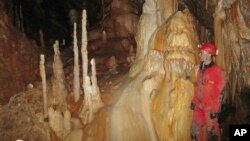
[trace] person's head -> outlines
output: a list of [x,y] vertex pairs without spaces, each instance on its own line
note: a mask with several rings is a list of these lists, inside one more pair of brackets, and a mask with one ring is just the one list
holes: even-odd
[[205,63],[203,64],[209,64],[212,60],[213,62],[213,58],[216,54],[216,48],[214,44],[209,43],[205,43],[201,45],[200,49],[200,53],[201,61]]

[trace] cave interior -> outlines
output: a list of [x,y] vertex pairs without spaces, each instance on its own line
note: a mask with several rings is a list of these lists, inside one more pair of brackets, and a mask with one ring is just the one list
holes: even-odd
[[226,84],[219,118],[219,122],[222,134],[222,140],[229,141],[229,125],[234,124],[250,124],[250,1],[245,0],[110,0],[1,0],[0,6],[0,141],[14,140],[33,141],[88,141],[111,140],[117,141],[138,140],[173,140],[177,141],[190,140],[190,126],[192,114],[189,104],[194,92],[195,78],[195,70],[199,64],[198,45],[208,42],[214,42],[219,52],[216,58],[216,63],[224,69],[226,76]]

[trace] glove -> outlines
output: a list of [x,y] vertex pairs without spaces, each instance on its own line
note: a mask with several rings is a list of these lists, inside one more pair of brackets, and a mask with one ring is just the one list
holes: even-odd
[[218,141],[219,140],[218,136],[215,132],[211,131],[208,132],[208,136],[210,140],[211,141]]
[[195,108],[195,104],[192,100],[190,107],[191,110],[194,110]]
[[216,112],[210,112],[210,119],[213,119],[218,118],[218,113]]

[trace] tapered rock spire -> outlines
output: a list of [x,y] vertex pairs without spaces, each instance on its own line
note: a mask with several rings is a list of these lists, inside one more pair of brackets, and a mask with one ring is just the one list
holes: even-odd
[[60,106],[64,105],[65,107],[66,103],[65,98],[66,98],[67,92],[66,86],[65,77],[63,69],[63,64],[60,57],[59,44],[59,43],[57,40],[53,46],[55,55],[54,53],[53,73],[52,86],[53,101],[52,99],[53,106],[54,105]]
[[84,124],[86,124],[92,121],[93,117],[93,113],[103,106],[103,104],[100,98],[100,93],[99,88],[97,85],[95,62],[93,58],[91,61],[92,68],[91,66],[92,74],[91,79],[90,81],[90,77],[88,74],[88,59],[87,44],[87,40],[86,21],[86,10],[83,10],[82,19],[82,44],[81,48],[82,62],[83,79],[84,99],[84,105],[80,113],[80,117],[81,117]]
[[43,95],[44,111],[44,119],[48,118],[48,110],[47,95],[47,89],[46,76],[44,62],[45,62],[45,58],[43,54],[41,54],[40,57],[40,74],[42,81],[42,87]]
[[79,70],[79,59],[78,61],[79,55],[78,51],[77,38],[76,34],[77,25],[78,24],[74,23],[74,42],[73,46],[74,56],[74,70],[73,74],[74,72],[73,85],[73,92],[74,100],[76,103],[79,99],[80,95],[80,85]]

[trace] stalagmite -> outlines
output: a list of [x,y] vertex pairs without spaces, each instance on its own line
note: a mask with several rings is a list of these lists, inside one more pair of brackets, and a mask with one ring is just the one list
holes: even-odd
[[97,85],[96,70],[95,59],[91,59],[90,64],[91,62],[91,67],[92,75],[91,75],[92,89],[93,95],[100,94],[99,87]]
[[[84,124],[86,124],[92,121],[93,119],[93,113],[96,111],[94,111],[93,97],[96,96],[99,100],[99,94],[97,95],[95,95],[99,92],[99,90],[97,86],[96,73],[95,66],[95,62],[92,61],[92,84],[91,86],[90,78],[88,75],[88,64],[87,40],[86,21],[86,10],[83,10],[82,19],[82,45],[81,49],[83,64],[82,63],[83,71],[83,80],[84,98],[84,103],[83,107],[80,112],[80,115],[79,115],[83,121]],[[101,105],[102,107],[102,105],[101,101],[99,101]],[[93,92],[95,92],[94,96],[93,95]]]
[[115,56],[111,56],[107,63],[106,64],[107,69],[108,68],[110,73],[113,74],[117,74],[118,73],[117,68],[118,64],[117,66],[117,62]]
[[71,123],[71,115],[69,111],[67,110],[66,109],[64,113],[63,111],[63,115],[62,113],[59,109],[55,110],[51,107],[48,108],[49,124],[50,126],[56,134],[60,139],[64,139],[71,131],[72,130]]
[[49,124],[50,126],[55,132],[58,137],[63,138],[64,134],[64,126],[63,124],[64,120],[62,115],[60,111],[59,110],[55,110],[51,107],[49,107],[48,110],[49,120]]
[[105,30],[103,30],[102,33],[102,39],[103,43],[106,43],[107,41],[107,34]]
[[91,92],[90,78],[88,76],[86,77],[87,81],[86,80],[87,84],[85,85],[89,87],[86,89],[89,89],[87,93],[87,97],[86,95],[87,99],[85,101],[87,105],[88,109],[88,113],[86,117],[87,117],[85,121],[84,119],[84,124],[90,123],[93,119],[93,106]]
[[90,83],[90,79],[89,76],[87,76],[85,77],[84,90],[84,103],[83,107],[80,112],[79,116],[80,116],[84,124],[90,123],[93,119],[93,111],[92,96],[91,97],[92,93],[91,95],[92,88]]
[[75,22],[74,24],[74,43],[73,47],[74,55],[74,74],[73,87],[73,91],[74,101],[77,102],[79,100],[80,96],[80,80],[79,75],[80,77],[79,72],[79,62],[78,60],[79,56],[78,49],[76,31],[77,26]]
[[60,108],[65,108],[66,104],[65,100],[67,93],[65,78],[63,69],[63,65],[60,57],[59,44],[59,43],[57,40],[53,46],[54,48],[54,56],[53,71],[52,88],[53,99],[52,101],[53,105],[64,106]]
[[87,100],[88,96],[90,96],[91,91],[88,89],[92,89],[90,87],[90,83],[88,77],[89,79],[88,74],[88,60],[87,43],[87,39],[86,22],[86,10],[83,10],[82,17],[82,44],[81,49],[82,59],[82,63],[83,79],[83,83],[84,95],[84,99]]
[[42,81],[42,85],[43,97],[43,101],[44,115],[44,119],[48,118],[48,111],[47,96],[47,89],[46,76],[44,64],[45,60],[45,58],[43,54],[41,55],[40,56],[40,74]]
[[94,112],[97,112],[95,111],[99,110],[99,108],[103,107],[104,104],[103,103],[101,100],[100,96],[100,92],[99,88],[97,84],[96,72],[96,68],[95,59],[91,59],[91,69],[92,73],[91,77],[92,87],[91,85],[92,89],[92,93],[93,107]]
[[87,53],[88,55],[87,48],[87,38],[86,23],[86,10],[83,10],[82,17],[82,44],[81,49],[82,59],[82,63],[83,79],[83,87],[84,89],[84,84],[86,80],[86,77],[88,73],[88,58]]
[[129,64],[131,65],[135,60],[135,53],[134,48],[131,44],[129,50],[129,55],[126,59]]
[[66,110],[64,113],[63,126],[64,124],[64,137],[70,133],[72,129],[71,124],[71,114],[69,110]]
[[53,69],[52,88],[52,95],[53,95],[51,104],[57,108],[55,109],[49,106],[48,114],[49,120],[49,124],[58,137],[62,139],[71,132],[71,117],[70,113],[67,109],[66,96],[68,92],[67,93],[65,78],[63,69],[63,65],[60,57],[59,44],[57,40],[53,46],[54,48],[54,58]]

